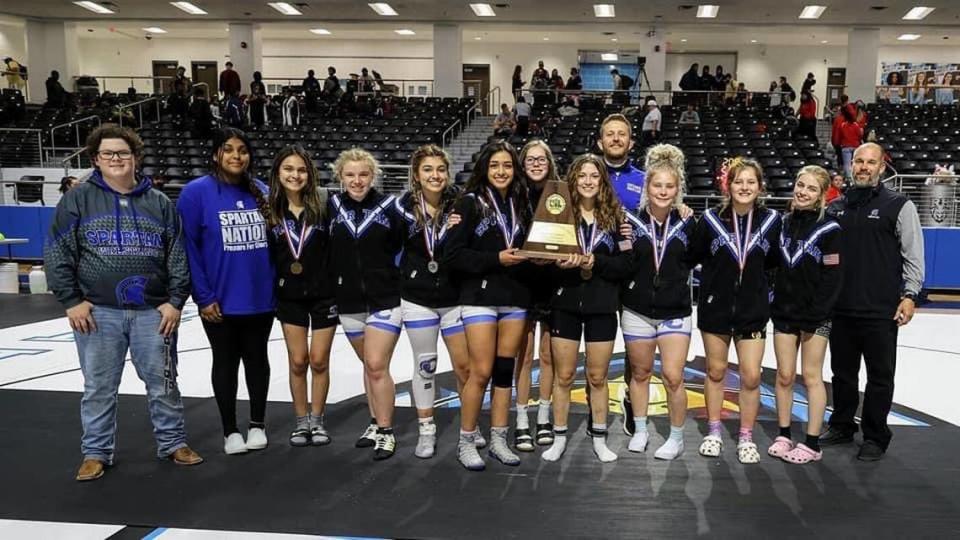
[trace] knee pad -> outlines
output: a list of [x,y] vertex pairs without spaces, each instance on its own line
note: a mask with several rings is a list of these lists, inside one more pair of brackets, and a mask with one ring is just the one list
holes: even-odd
[[437,366],[437,355],[434,353],[425,353],[418,356],[417,365],[417,372],[421,378],[429,380],[433,379]]
[[513,377],[515,366],[515,359],[510,357],[501,357],[497,356],[494,362],[492,374],[492,379],[494,387],[501,388],[511,388],[513,383]]

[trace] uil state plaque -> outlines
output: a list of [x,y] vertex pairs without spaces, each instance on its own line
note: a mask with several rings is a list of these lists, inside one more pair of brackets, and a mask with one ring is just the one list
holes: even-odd
[[523,247],[518,254],[531,258],[544,259],[564,259],[570,254],[580,252],[576,231],[575,217],[572,205],[572,201],[567,184],[559,181],[547,181],[535,212],[531,226]]

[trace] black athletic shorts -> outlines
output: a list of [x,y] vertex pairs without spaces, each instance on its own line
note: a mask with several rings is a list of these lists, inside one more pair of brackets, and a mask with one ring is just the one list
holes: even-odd
[[527,319],[530,321],[550,324],[551,320],[551,313],[552,309],[549,303],[535,303],[532,307],[527,310]]
[[339,321],[337,308],[332,298],[325,299],[291,300],[279,300],[277,311],[277,319],[284,323],[314,330],[323,329],[336,326]]
[[617,313],[603,314],[578,314],[557,309],[553,309],[551,313],[550,328],[551,336],[578,341],[583,337],[585,342],[606,342],[615,340],[618,328]]
[[[829,339],[832,326],[832,321],[828,320],[820,322],[812,332],[805,330],[795,322],[774,319],[773,322],[775,333],[788,334],[800,336],[802,332],[812,333],[819,336]],[[803,324],[804,327],[809,329],[811,325]]]

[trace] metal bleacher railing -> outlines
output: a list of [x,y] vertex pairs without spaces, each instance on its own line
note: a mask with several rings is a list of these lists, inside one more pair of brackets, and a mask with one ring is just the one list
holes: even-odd
[[45,160],[43,142],[43,130],[36,128],[16,128],[2,127],[0,131],[0,137],[5,139],[8,134],[17,140],[17,144],[13,145],[0,144],[0,168],[7,167],[40,166],[44,167]]
[[905,195],[916,204],[921,223],[925,227],[946,227],[953,228],[960,227],[960,188],[957,183],[960,179],[960,175],[941,175],[895,174],[884,181],[888,187]]

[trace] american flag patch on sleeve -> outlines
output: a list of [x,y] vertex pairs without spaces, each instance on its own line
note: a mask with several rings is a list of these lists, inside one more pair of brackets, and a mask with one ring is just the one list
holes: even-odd
[[823,254],[822,261],[824,266],[834,266],[840,264],[840,258],[839,253],[835,253],[831,254]]
[[626,239],[619,242],[618,243],[618,247],[620,251],[628,251],[632,249],[632,243],[630,240]]

